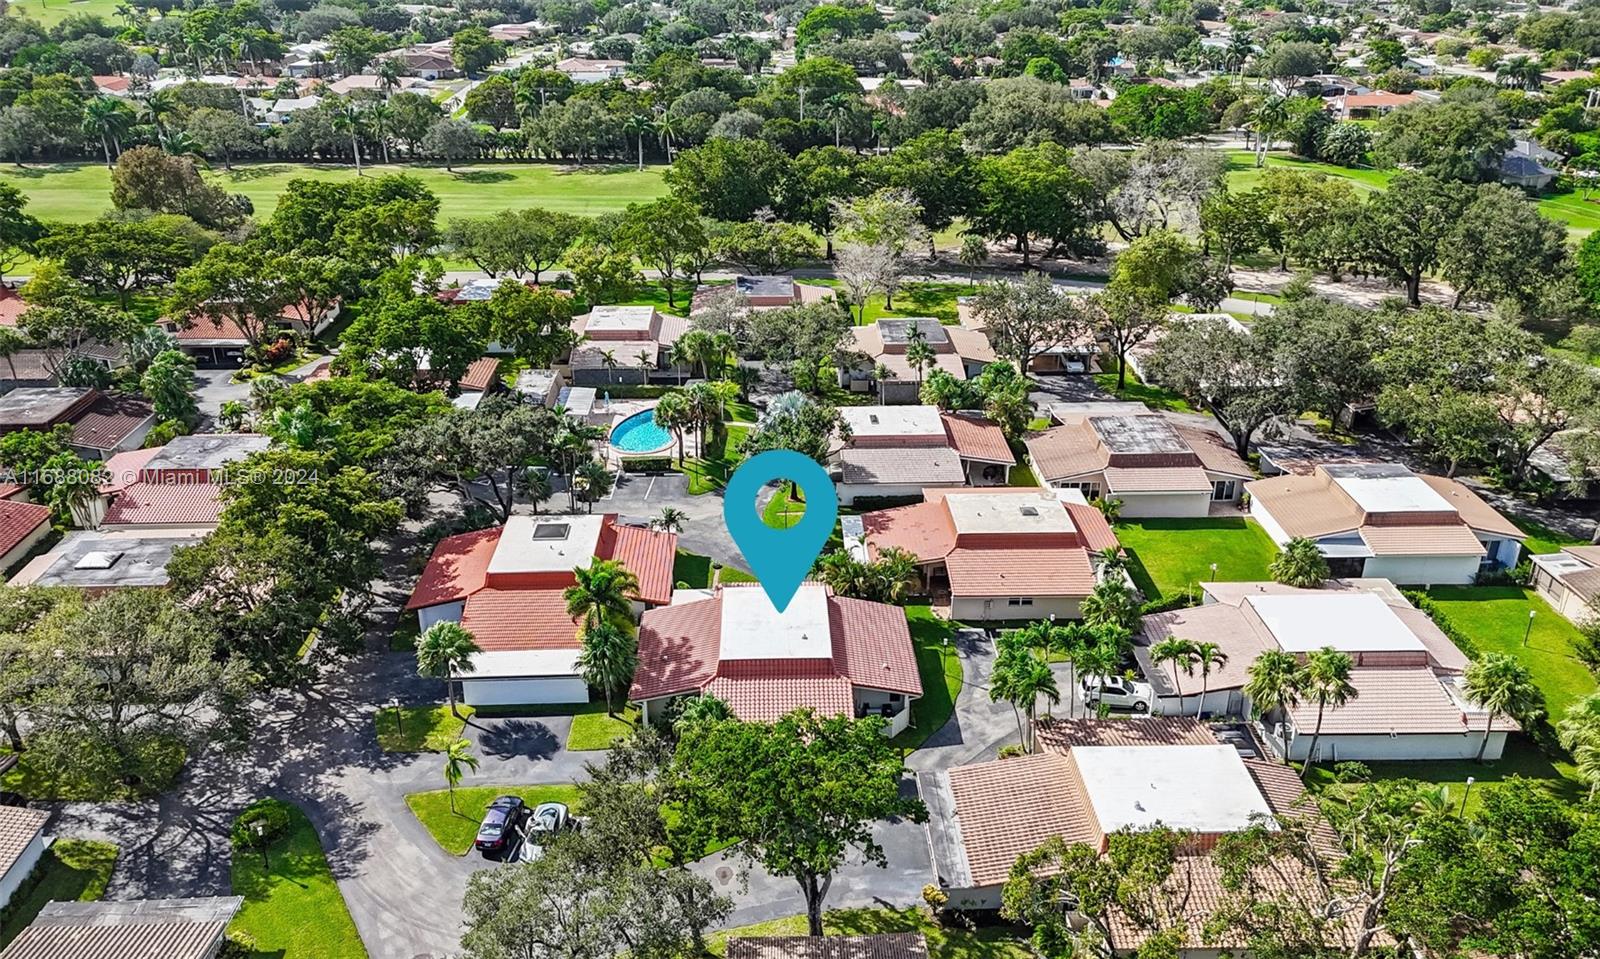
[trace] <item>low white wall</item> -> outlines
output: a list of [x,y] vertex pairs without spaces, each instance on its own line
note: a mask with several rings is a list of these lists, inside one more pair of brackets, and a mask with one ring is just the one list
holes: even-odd
[[1020,620],[1046,619],[1053,614],[1059,619],[1077,619],[1081,617],[1080,604],[1082,599],[1071,597],[1018,597],[1033,599],[1033,604],[1028,606],[1008,606],[1009,596],[982,597],[962,596],[953,596],[951,618],[958,621]]
[[0,876],[0,909],[4,909],[30,875],[47,847],[46,840],[42,832],[34,837],[9,870]]
[[1122,503],[1121,516],[1131,518],[1202,518],[1209,514],[1210,494],[1206,493],[1134,493],[1108,494],[1109,498],[1120,499]]
[[[1453,734],[1349,735],[1322,736],[1317,743],[1318,762],[1327,763],[1350,760],[1355,761],[1459,760],[1475,759],[1483,739],[1481,731]],[[1289,751],[1290,759],[1304,761],[1311,745],[1312,735],[1310,730],[1300,730],[1290,742]],[[1486,760],[1498,760],[1504,749],[1506,732],[1497,730],[1490,734],[1488,746],[1484,755]]]
[[529,677],[498,679],[461,679],[463,701],[473,706],[573,703],[586,703],[589,698],[587,685],[580,677]]
[[1479,558],[1474,556],[1457,557],[1425,556],[1377,556],[1366,559],[1363,575],[1370,578],[1385,578],[1398,585],[1470,585],[1474,582],[1480,565]]
[[419,632],[425,632],[434,624],[447,621],[456,623],[460,623],[464,610],[464,600],[421,608],[417,610]]

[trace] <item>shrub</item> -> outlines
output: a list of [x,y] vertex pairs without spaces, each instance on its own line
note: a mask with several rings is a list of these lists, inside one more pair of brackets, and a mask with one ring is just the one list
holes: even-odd
[[624,470],[630,473],[660,473],[673,471],[673,459],[669,456],[643,456],[639,457],[626,457],[621,460]]
[[259,849],[270,844],[287,831],[291,823],[290,806],[279,800],[267,798],[254,801],[235,819],[230,834],[231,842],[236,849]]
[[1470,659],[1478,658],[1479,652],[1472,640],[1463,634],[1437,606],[1426,593],[1414,590],[1401,590],[1404,597],[1418,609],[1424,612],[1445,635]]
[[292,338],[282,337],[269,345],[262,346],[259,351],[258,360],[261,365],[271,366],[283,361],[293,355],[295,346]]

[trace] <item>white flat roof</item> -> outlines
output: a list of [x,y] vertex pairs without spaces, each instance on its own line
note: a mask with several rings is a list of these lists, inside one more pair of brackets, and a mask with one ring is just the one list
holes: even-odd
[[1012,533],[1035,534],[1070,533],[1076,530],[1066,509],[1051,491],[1040,490],[1006,492],[1002,490],[991,493],[961,493],[943,497],[957,533]]
[[1437,512],[1456,513],[1455,507],[1418,476],[1410,475],[1368,478],[1364,477],[1336,477],[1334,481],[1367,513],[1403,512]]
[[761,587],[735,587],[722,590],[720,631],[722,660],[780,659],[819,659],[833,657],[826,589],[819,583],[803,583],[783,613],[777,611]]
[[561,388],[558,398],[558,405],[562,406],[568,413],[574,416],[587,416],[592,412],[597,400],[597,389],[592,387],[577,387],[570,386]]
[[1329,647],[1348,652],[1425,651],[1426,647],[1383,599],[1371,592],[1249,596],[1247,600],[1281,647],[1288,652],[1301,653]]
[[515,515],[506,523],[488,567],[488,573],[547,572],[564,572],[588,565],[595,553],[604,517],[597,515],[534,516]]
[[843,420],[849,426],[854,437],[944,435],[944,428],[939,409],[932,406],[863,406],[859,407],[844,407],[839,410]]
[[1269,816],[1273,813],[1235,748],[1226,745],[1076,746],[1070,751],[1101,830],[1106,834],[1122,828],[1145,829],[1160,823],[1173,829],[1207,833],[1238,832],[1252,825],[1252,816]]
[[582,649],[574,648],[557,649],[512,650],[479,652],[472,656],[473,672],[455,674],[462,679],[484,679],[559,676],[576,676],[580,671],[576,661]]
[[585,331],[606,330],[649,330],[656,308],[648,305],[607,305],[594,307],[587,318],[584,327]]

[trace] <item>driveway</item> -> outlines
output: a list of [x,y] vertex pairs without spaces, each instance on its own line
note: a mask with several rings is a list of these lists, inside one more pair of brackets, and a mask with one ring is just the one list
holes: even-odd
[[713,561],[749,572],[749,567],[727,531],[723,516],[723,499],[720,491],[699,495],[690,495],[687,490],[688,476],[669,472],[660,476],[632,475],[623,477],[609,497],[597,504],[597,508],[618,513],[625,522],[647,524],[659,516],[666,507],[676,508],[688,517],[679,536],[680,549],[712,557]]
[[195,395],[201,414],[215,423],[224,402],[231,401],[247,402],[251,393],[249,383],[233,383],[229,380],[238,371],[233,369],[197,369],[196,374],[197,386]]

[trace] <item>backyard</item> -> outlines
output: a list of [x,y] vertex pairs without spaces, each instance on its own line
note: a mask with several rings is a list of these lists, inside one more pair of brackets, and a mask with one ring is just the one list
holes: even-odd
[[1427,593],[1441,613],[1482,652],[1502,652],[1524,661],[1545,696],[1552,721],[1558,719],[1569,703],[1597,689],[1595,679],[1573,654],[1573,644],[1579,637],[1576,627],[1557,613],[1531,589],[1515,586],[1493,587],[1452,586],[1431,588]]
[[1184,593],[1198,595],[1198,584],[1203,581],[1254,581],[1271,579],[1267,568],[1277,551],[1272,541],[1254,521],[1246,518],[1220,517],[1214,518],[1125,520],[1116,524],[1115,533],[1130,557],[1129,569],[1136,585],[1150,601],[1166,600]]
[[916,749],[948,722],[963,683],[962,667],[957,652],[950,644],[956,628],[953,624],[934,615],[929,606],[908,606],[906,613],[914,647],[923,693],[912,705],[912,725],[893,739],[895,745],[908,750]]
[[94,901],[102,898],[118,857],[118,847],[112,843],[58,838],[43,854],[37,866],[37,879],[31,887],[24,886],[6,913],[6,923],[0,927],[0,950],[4,947],[31,922],[46,903],[53,901]]

